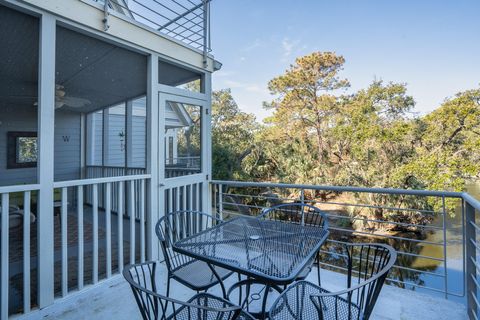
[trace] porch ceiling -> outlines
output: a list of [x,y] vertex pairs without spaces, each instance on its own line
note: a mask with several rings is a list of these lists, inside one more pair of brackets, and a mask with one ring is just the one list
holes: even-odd
[[32,104],[36,99],[37,94],[38,62],[39,21],[36,17],[29,16],[0,5],[0,36],[2,49],[0,49],[0,106],[3,104]]
[[[56,71],[56,83],[64,87],[65,97],[74,97],[89,100],[90,104],[77,108],[73,108],[66,105],[61,108],[65,110],[69,109],[79,112],[87,112],[111,105],[130,98],[144,95],[146,91],[147,69],[147,57],[103,41],[57,26]],[[0,6],[0,37],[4,49],[0,51],[0,101],[9,104],[33,106],[37,100],[38,58],[39,28],[37,19],[2,6]]]

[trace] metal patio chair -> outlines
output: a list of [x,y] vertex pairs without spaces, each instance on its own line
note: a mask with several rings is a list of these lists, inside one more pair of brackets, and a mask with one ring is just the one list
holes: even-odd
[[161,243],[161,246],[168,272],[167,287],[166,293],[169,297],[170,285],[171,278],[193,290],[198,292],[205,291],[221,282],[234,273],[232,271],[216,266],[211,266],[204,262],[173,251],[171,245],[175,242],[203,231],[222,222],[223,221],[208,214],[195,211],[177,211],[166,215],[159,220],[156,225],[156,233]]
[[210,320],[228,320],[232,319],[253,320],[253,317],[239,307],[226,300],[207,293],[200,293],[195,295],[186,302],[181,301],[164,296],[158,293],[155,278],[157,262],[147,262],[139,264],[129,265],[123,270],[123,275],[127,281],[129,283],[138,306],[144,320],[156,319],[165,320]]
[[287,319],[305,320],[310,319],[366,320],[370,317],[388,273],[395,262],[397,254],[391,246],[380,244],[347,244],[345,248],[344,260],[347,277],[346,289],[336,292],[331,292],[321,287],[306,281],[299,281],[288,287],[274,303],[269,312],[270,319],[280,320]]
[[[318,208],[304,203],[286,203],[278,205],[269,208],[263,209],[261,214],[257,217],[260,219],[273,220],[312,226],[328,229],[328,221],[325,213]],[[297,278],[297,280],[302,280],[306,278],[311,271],[315,261],[319,263],[319,254],[317,254],[315,258],[312,259],[308,265]],[[320,285],[320,267],[318,263],[317,273],[318,283]]]

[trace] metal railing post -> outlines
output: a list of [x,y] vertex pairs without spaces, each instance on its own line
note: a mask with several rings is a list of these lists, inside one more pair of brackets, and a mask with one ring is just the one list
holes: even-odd
[[220,184],[218,186],[219,193],[218,197],[219,205],[218,203],[219,213],[220,219],[223,220],[223,186],[224,185]]
[[472,205],[467,202],[464,202],[465,206],[465,219],[466,247],[466,277],[467,295],[467,299],[468,315],[470,319],[477,319],[477,289],[475,281],[477,276],[476,257],[476,249],[475,245],[476,241],[475,214],[475,209]]
[[[305,205],[305,196],[304,192],[305,193],[304,189],[301,189],[300,198],[302,204],[303,205],[304,203]],[[305,213],[305,209],[302,205],[302,216],[301,218],[302,218],[301,224],[304,225],[304,217]]]
[[104,31],[108,31],[109,27],[110,27],[108,22],[109,12],[109,4],[110,0],[104,0],[104,19],[102,21],[104,24]]
[[208,68],[208,62],[207,58],[208,50],[208,22],[209,17],[208,2],[207,0],[203,0],[203,62],[204,68]]
[[447,232],[446,230],[447,226],[446,222],[447,216],[446,205],[445,196],[442,196],[442,213],[443,245],[443,250],[444,278],[444,282],[445,298],[448,299],[448,276],[447,257]]

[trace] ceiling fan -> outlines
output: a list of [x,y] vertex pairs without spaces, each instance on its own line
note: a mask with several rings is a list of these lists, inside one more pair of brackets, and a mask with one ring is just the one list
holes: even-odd
[[64,86],[57,84],[55,86],[55,109],[58,109],[64,106],[75,108],[79,108],[87,106],[88,105],[92,103],[87,99],[77,97],[67,96],[65,90]]
[[[81,108],[90,105],[91,101],[87,99],[76,97],[68,96],[63,85],[55,84],[55,110],[64,107],[64,106],[74,108]],[[32,104],[35,106],[38,106],[38,97],[29,95],[9,95],[5,96],[0,96],[0,99],[13,100],[13,101],[18,100],[23,100],[27,99],[36,101]]]

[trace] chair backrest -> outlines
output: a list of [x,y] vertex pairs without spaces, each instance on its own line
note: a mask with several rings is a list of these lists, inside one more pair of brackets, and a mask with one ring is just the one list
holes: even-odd
[[261,214],[258,217],[258,218],[270,220],[285,221],[305,225],[320,226],[318,227],[328,228],[328,223],[327,218],[325,213],[318,208],[314,206],[308,204],[302,203],[286,203],[282,204],[263,209]]
[[157,319],[163,320],[170,319],[176,320],[199,319],[213,319],[224,320],[237,319],[241,312],[241,308],[237,306],[233,306],[225,300],[208,294],[202,294],[188,302],[184,302],[161,295],[157,291],[155,280],[157,262],[150,261],[145,263],[130,265],[126,266],[122,273],[124,277],[130,285],[141,314],[144,320]]
[[186,264],[194,259],[181,254],[175,253],[172,249],[172,244],[178,241],[203,231],[222,222],[223,221],[208,214],[196,211],[175,211],[177,212],[168,213],[157,222],[156,227],[156,232],[157,236],[160,241],[162,250],[165,260],[166,265],[169,271]]
[[[343,313],[337,313],[335,319],[359,319],[366,320],[370,317],[382,287],[387,277],[388,273],[395,263],[397,255],[395,250],[390,246],[382,244],[376,244],[361,243],[357,244],[346,244],[342,256],[345,263],[344,267],[347,271],[347,289],[338,292],[321,294],[317,296],[313,295],[311,299],[315,305],[321,319],[327,318],[328,308],[333,308],[339,310],[343,308]],[[328,318],[332,318],[330,312]]]

